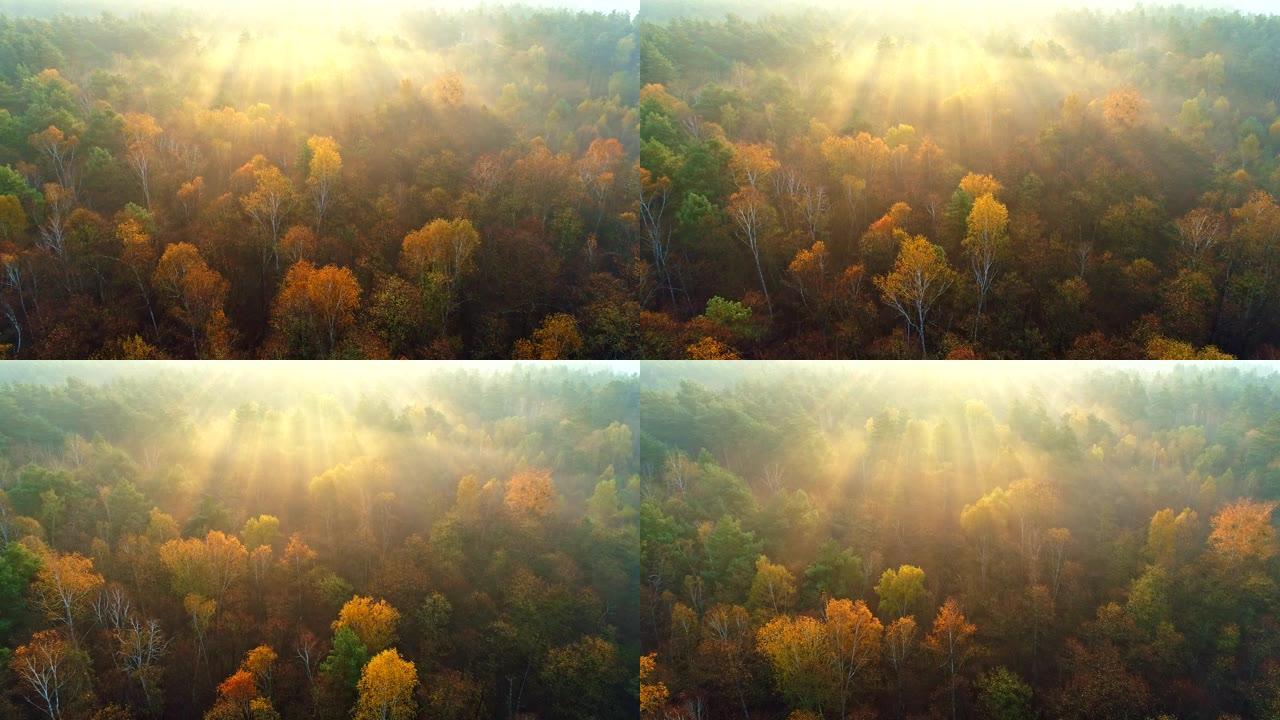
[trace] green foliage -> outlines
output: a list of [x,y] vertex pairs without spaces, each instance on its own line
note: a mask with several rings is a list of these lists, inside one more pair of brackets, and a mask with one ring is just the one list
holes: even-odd
[[41,564],[40,559],[21,544],[11,541],[0,549],[0,647],[9,645],[28,615],[27,590]]
[[[911,717],[950,716],[952,700],[960,717],[1033,718],[1153,717],[1205,702],[1207,716],[1260,714],[1275,698],[1267,681],[1255,682],[1238,658],[1265,657],[1277,639],[1266,629],[1280,606],[1275,535],[1271,484],[1262,481],[1276,460],[1275,430],[1280,403],[1271,368],[1117,366],[1026,368],[1027,375],[995,372],[898,366],[734,364],[709,373],[703,363],[646,367],[640,415],[655,473],[645,479],[640,543],[646,607],[655,619],[645,636],[665,685],[756,716],[780,707],[807,708],[839,691],[843,672],[868,683],[854,702]],[[833,599],[873,604],[882,631],[821,632]],[[741,485],[719,486],[732,501],[717,505],[706,497],[709,467],[745,480],[746,501],[738,502]],[[878,644],[864,664],[847,644],[839,662],[823,654],[831,648],[874,635]],[[760,667],[762,643],[777,651]],[[1218,695],[1219,683],[1249,689]],[[735,666],[736,651],[754,659]]]
[[992,720],[1033,720],[1036,716],[1032,702],[1032,689],[1013,672],[1004,667],[998,667],[978,678],[977,686],[977,705],[982,717]]
[[892,619],[910,614],[911,610],[924,593],[924,571],[918,567],[910,565],[903,565],[896,569],[889,568],[884,571],[874,589],[880,600],[879,610],[881,615],[887,619]]
[[[115,707],[135,716],[228,717],[234,715],[348,717],[370,653],[353,630],[331,630],[341,607],[355,595],[383,598],[401,611],[396,650],[422,677],[440,680],[415,698],[445,716],[468,717],[507,707],[506,678],[528,676],[521,712],[556,715],[559,702],[581,717],[632,718],[634,665],[639,653],[640,589],[636,506],[640,499],[633,436],[636,380],[630,375],[552,365],[509,372],[440,367],[315,366],[305,373],[259,363],[223,367],[214,386],[199,374],[144,362],[0,366],[0,427],[13,431],[0,454],[0,645],[17,652],[37,636],[69,644],[72,631],[85,657],[75,656],[77,717],[118,717]],[[546,515],[514,512],[504,494],[511,477],[526,470],[548,478],[557,506]],[[25,704],[30,686],[10,672],[0,677],[3,698]],[[246,678],[216,664],[261,644]],[[269,700],[245,711],[249,691]],[[551,660],[564,676],[539,672]]]
[[712,322],[724,328],[736,336],[747,338],[751,337],[757,333],[752,323],[752,311],[741,303],[716,296],[708,300],[704,314]]
[[331,650],[320,666],[320,672],[334,686],[354,695],[355,690],[363,669],[370,657],[368,650],[360,641],[355,632],[349,626],[343,626],[334,633]]

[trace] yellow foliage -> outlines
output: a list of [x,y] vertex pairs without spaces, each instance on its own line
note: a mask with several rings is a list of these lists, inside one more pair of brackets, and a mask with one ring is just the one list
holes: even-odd
[[517,513],[539,517],[549,514],[554,503],[554,490],[550,470],[540,469],[529,469],[517,473],[508,481],[504,501],[506,506]]
[[741,357],[733,348],[708,335],[686,347],[686,352],[689,359],[698,360],[737,360]]
[[414,663],[402,659],[396,650],[388,649],[374,656],[366,665],[357,686],[358,697],[353,716],[355,720],[412,720],[417,714],[415,692],[419,683]]
[[997,196],[1003,188],[1002,184],[991,175],[987,174],[979,174],[970,172],[959,182],[959,187],[974,198],[979,198],[985,195]]
[[1156,360],[1233,360],[1234,356],[1223,352],[1213,345],[1208,345],[1198,349],[1190,343],[1165,337],[1160,335],[1155,335],[1148,340],[1145,346],[1145,350],[1149,359]]
[[277,659],[277,654],[270,646],[263,644],[250,650],[241,664],[240,669],[251,674],[255,680],[260,683],[270,678],[273,666]]
[[576,319],[571,315],[564,313],[557,313],[547,316],[533,334],[531,339],[522,339],[515,344],[513,356],[518,359],[536,359],[540,360],[573,359],[582,352],[583,341],[579,332]]
[[352,630],[371,653],[376,653],[385,649],[395,642],[397,635],[397,625],[400,618],[399,612],[384,600],[363,596],[355,596],[344,605],[339,614],[338,619],[332,623],[332,628],[335,632],[345,626]]
[[1147,108],[1148,104],[1141,94],[1136,88],[1127,87],[1112,91],[1102,100],[1102,110],[1104,118],[1107,122],[1121,128],[1128,128],[1136,126],[1141,122]]
[[1251,560],[1266,561],[1277,554],[1276,530],[1270,521],[1277,504],[1273,502],[1264,502],[1242,499],[1224,506],[1211,520],[1212,530],[1209,537],[1209,544],[1216,553],[1232,562],[1239,562]]
[[1006,231],[1009,219],[1008,211],[1005,205],[994,198],[990,192],[977,197],[967,219],[969,238],[978,238],[986,242],[1002,235]]
[[234,583],[247,572],[248,551],[238,538],[216,531],[210,531],[204,540],[191,538],[170,540],[160,547],[159,553],[161,561],[169,572],[174,591],[181,595],[196,594],[203,597],[221,599]]
[[402,242],[401,265],[410,276],[422,278],[427,272],[437,272],[452,280],[468,272],[474,267],[473,256],[480,244],[479,235],[470,221],[464,218],[449,220],[437,218],[421,228],[406,235]]
[[656,653],[651,653],[640,657],[640,709],[642,716],[649,717],[656,716],[665,706],[669,695],[669,691],[666,685],[655,678],[657,668],[656,661]]

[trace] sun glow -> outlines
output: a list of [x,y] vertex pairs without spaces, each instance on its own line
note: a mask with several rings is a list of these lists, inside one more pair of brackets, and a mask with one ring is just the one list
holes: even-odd
[[[103,361],[90,364],[26,362],[8,363],[0,368],[0,383],[140,383],[161,397],[181,386],[185,404],[182,414],[168,419],[165,438],[132,437],[128,442],[151,468],[174,467],[168,482],[189,499],[209,495],[244,498],[258,506],[288,506],[299,499],[286,496],[329,471],[363,474],[386,458],[397,458],[386,470],[395,477],[460,477],[480,467],[493,476],[507,474],[515,460],[492,437],[469,429],[480,425],[470,397],[458,400],[457,387],[474,387],[479,398],[490,379],[513,376],[557,382],[565,379],[606,381],[636,376],[639,362],[441,361],[428,364],[364,361],[307,362],[303,361]],[[178,508],[184,514],[197,508]],[[522,411],[508,408],[513,417]]]

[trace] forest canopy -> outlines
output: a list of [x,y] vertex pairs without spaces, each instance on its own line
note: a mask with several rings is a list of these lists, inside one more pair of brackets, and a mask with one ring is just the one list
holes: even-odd
[[381,1],[366,12],[241,2],[222,8],[139,0],[112,13],[93,12],[95,0],[66,0],[65,9],[14,2],[0,24],[0,350],[18,358],[873,358],[1272,358],[1280,344],[1280,205],[1279,15],[1179,6],[1072,8],[1054,4],[794,3],[779,7],[719,2],[446,7]]
[[635,369],[554,365],[486,367],[255,364],[122,364],[6,364],[0,376],[0,717],[113,720],[156,718],[358,718],[635,718],[639,641],[635,508],[639,490],[634,461]]
[[395,3],[384,14],[348,12],[297,12],[299,4],[241,3],[225,8],[143,3],[144,12],[0,15],[0,343],[5,355],[26,358],[529,358],[632,357],[639,306],[617,258],[626,256],[628,185],[635,157],[638,41],[627,11],[524,7],[463,9]]
[[1280,15],[1146,5],[1125,11],[1073,9],[1051,3],[1012,4],[995,13],[955,3],[788,5],[776,10],[747,4],[741,17],[726,3],[689,4],[658,1],[640,9],[640,205],[642,237],[656,287],[642,314],[642,336],[675,337],[649,355],[673,358],[1156,358],[1273,357],[1280,342],[1276,257],[1280,255],[1277,154],[1280,149]]
[[640,401],[642,624],[641,704],[643,718],[992,718],[1007,719],[1176,718],[1188,720],[1271,716],[1280,705],[1278,546],[1274,519],[1280,488],[1280,365],[1048,363],[958,364],[899,363],[646,363]]

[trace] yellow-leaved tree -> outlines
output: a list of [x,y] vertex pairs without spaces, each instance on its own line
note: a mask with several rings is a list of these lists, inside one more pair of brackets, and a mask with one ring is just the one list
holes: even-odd
[[332,628],[335,632],[344,627],[350,628],[370,652],[378,652],[387,648],[396,641],[397,627],[400,617],[398,610],[384,600],[378,600],[365,596],[355,596],[342,607],[337,620],[332,623]]
[[459,303],[459,289],[462,278],[475,268],[474,256],[480,245],[480,237],[470,220],[463,218],[449,220],[438,218],[404,236],[401,252],[401,266],[406,275],[417,283],[424,291],[436,290],[442,294],[438,306],[442,329],[447,327],[449,316]]
[[995,275],[996,261],[1008,242],[1007,230],[1009,218],[1006,206],[995,198],[993,194],[980,195],[975,201],[967,219],[968,232],[961,244],[970,261],[970,265],[979,293],[978,304],[971,338],[976,339],[978,325],[985,306],[985,299]]
[[417,705],[414,695],[419,683],[414,663],[401,658],[396,649],[388,649],[374,656],[364,668],[357,686],[358,697],[353,716],[355,720],[410,720],[417,715]]
[[976,650],[972,640],[973,636],[976,632],[976,626],[969,622],[962,612],[958,603],[954,598],[948,598],[940,609],[934,621],[932,632],[926,638],[925,642],[928,648],[940,657],[942,666],[948,672],[951,713],[953,720],[958,717],[957,694],[959,676],[965,663],[973,656]]
[[543,469],[528,469],[517,473],[508,481],[504,501],[509,510],[521,516],[543,517],[551,511],[554,501],[554,490],[550,471]]
[[306,143],[311,156],[308,167],[307,187],[311,191],[315,220],[315,230],[319,234],[322,224],[324,215],[329,203],[331,191],[337,180],[343,165],[338,143],[331,137],[323,136],[312,136]]
[[883,627],[862,600],[834,599],[827,602],[821,620],[807,616],[788,617],[784,615],[773,618],[756,632],[758,649],[770,662],[778,688],[794,705],[824,714],[830,710],[835,717],[846,717],[855,691],[872,687],[875,668],[880,656]]
[[893,268],[889,273],[874,277],[873,282],[881,293],[884,302],[898,312],[908,324],[908,330],[914,330],[919,338],[922,358],[927,354],[926,327],[928,316],[936,303],[955,281],[956,273],[947,262],[943,248],[932,243],[923,235],[911,236],[901,230],[895,230],[894,235],[899,240],[900,248]]

